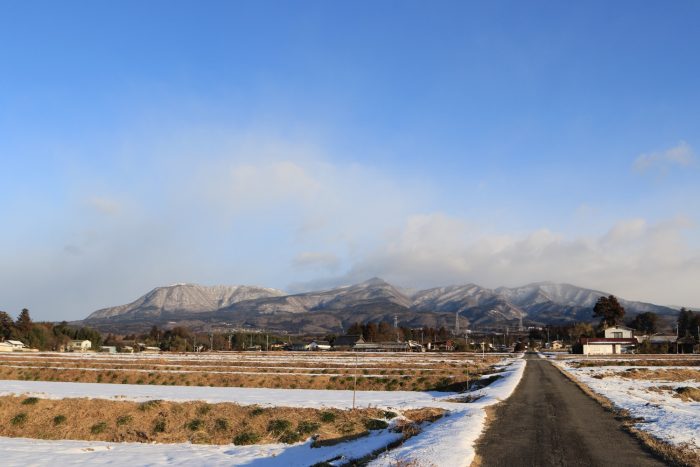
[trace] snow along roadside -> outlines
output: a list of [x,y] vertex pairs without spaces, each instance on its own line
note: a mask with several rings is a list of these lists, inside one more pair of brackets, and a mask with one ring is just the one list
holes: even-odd
[[[694,387],[700,389],[700,383],[689,381],[682,382],[672,381],[648,381],[636,379],[628,379],[617,376],[602,376],[607,374],[621,372],[629,368],[634,368],[634,361],[630,359],[630,366],[606,366],[577,368],[571,365],[579,360],[574,359],[563,361],[550,361],[596,393],[608,399],[616,408],[626,410],[632,418],[639,420],[634,427],[670,444],[700,451],[700,402],[685,402],[674,396],[672,391],[680,387]],[[674,368],[676,367],[643,367],[650,370]],[[665,390],[662,386],[671,390]]]
[[481,390],[475,391],[472,395],[482,397],[471,403],[455,404],[449,414],[431,425],[422,433],[408,440],[401,446],[382,455],[371,463],[372,467],[401,465],[403,464],[421,466],[467,466],[471,464],[475,455],[474,445],[484,429],[486,418],[485,408],[509,398],[522,378],[526,364],[525,360],[521,358],[513,360],[504,366],[500,378]]

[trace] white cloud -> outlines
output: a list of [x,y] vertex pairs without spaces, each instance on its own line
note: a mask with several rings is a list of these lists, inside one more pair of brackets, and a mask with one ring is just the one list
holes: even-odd
[[696,157],[692,148],[687,142],[681,141],[675,146],[669,148],[663,151],[642,154],[637,157],[633,165],[634,169],[641,173],[654,170],[653,171],[664,173],[674,166],[687,167],[694,165],[696,161]]
[[[686,243],[683,235],[685,231],[697,229],[686,219],[680,218],[652,224],[642,219],[622,220],[598,236],[569,238],[546,229],[520,234],[495,234],[482,231],[473,224],[439,213],[409,217],[402,229],[378,248],[354,264],[346,274],[331,281],[315,281],[310,285],[327,287],[334,284],[345,284],[378,276],[402,286],[423,287],[472,282],[489,287],[521,285],[542,280],[565,282],[615,293],[625,298],[646,300],[663,304],[681,303],[697,306],[698,300],[694,286],[700,278],[700,252]],[[295,289],[309,288],[296,283]]]
[[306,269],[319,269],[328,272],[337,271],[341,264],[340,258],[336,255],[332,253],[316,252],[301,252],[294,257],[292,263],[295,268]]
[[[235,141],[206,133],[163,149],[149,159],[141,171],[132,170],[102,179],[90,173],[81,173],[80,180],[90,180],[72,199],[82,200],[47,218],[38,216],[32,234],[11,236],[13,248],[0,251],[0,264],[11,265],[0,270],[0,292],[10,310],[31,306],[41,319],[78,319],[100,307],[124,303],[158,285],[179,282],[255,284],[297,290],[352,283],[378,275],[401,286],[418,287],[473,282],[487,286],[516,285],[541,280],[563,281],[613,292],[627,298],[698,306],[696,289],[700,274],[700,253],[685,240],[698,237],[696,227],[683,218],[654,223],[642,217],[623,220],[595,236],[573,235],[558,231],[559,224],[522,231],[505,223],[497,232],[479,216],[458,216],[433,210],[459,199],[459,190],[445,187],[441,193],[423,182],[356,164],[335,161],[319,147],[262,137]],[[492,201],[476,198],[464,202],[482,206],[488,214],[502,208]],[[675,164],[688,163],[682,148],[663,157]],[[601,214],[585,206],[573,214],[587,220]],[[120,193],[119,200],[93,193]],[[532,216],[545,224],[546,215],[533,212]]]

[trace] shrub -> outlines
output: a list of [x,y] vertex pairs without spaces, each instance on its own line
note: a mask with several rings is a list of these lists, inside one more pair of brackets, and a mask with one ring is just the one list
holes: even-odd
[[377,430],[384,429],[388,427],[388,423],[386,421],[377,419],[369,419],[364,422],[365,427],[369,430]]
[[53,418],[53,422],[55,426],[57,426],[65,422],[66,421],[66,417],[63,415],[58,415]]
[[279,435],[291,428],[291,422],[287,420],[281,419],[272,419],[268,425],[267,430],[275,435]]
[[153,428],[153,432],[156,433],[162,433],[166,431],[166,423],[164,419],[160,419],[155,421]]
[[220,431],[224,431],[228,430],[230,425],[227,419],[219,418],[215,420],[215,429]]
[[203,427],[204,423],[201,419],[194,419],[185,424],[185,427],[192,431],[196,431]]
[[139,404],[138,409],[142,411],[146,411],[152,408],[156,407],[161,404],[162,400],[149,400]]
[[28,415],[24,412],[15,415],[10,421],[11,424],[15,426],[24,424],[27,421]]
[[211,407],[209,404],[205,404],[200,406],[197,408],[197,414],[202,416],[205,415],[211,411]]
[[260,435],[250,432],[244,432],[237,435],[233,438],[233,443],[236,445],[247,445],[256,444],[260,439]]
[[129,415],[125,415],[117,418],[116,423],[117,426],[122,426],[130,423],[133,421],[133,417]]
[[106,430],[107,426],[107,422],[98,422],[91,427],[90,430],[92,434],[98,434],[102,433]]
[[261,407],[255,407],[250,411],[250,415],[253,416],[257,416],[262,415],[265,411],[265,409]]
[[325,411],[320,413],[320,420],[325,423],[331,423],[335,421],[336,419],[336,414],[332,412],[329,411]]
[[290,431],[285,431],[279,439],[280,442],[287,444],[293,444],[298,442],[301,440],[301,436],[298,432]]
[[383,412],[383,415],[385,419],[392,419],[396,417],[397,417],[397,413],[388,410]]
[[297,431],[302,434],[307,434],[312,433],[319,429],[320,428],[320,424],[315,422],[305,421],[300,421],[297,427]]
[[35,405],[39,400],[38,398],[34,397],[28,397],[21,402],[22,405]]

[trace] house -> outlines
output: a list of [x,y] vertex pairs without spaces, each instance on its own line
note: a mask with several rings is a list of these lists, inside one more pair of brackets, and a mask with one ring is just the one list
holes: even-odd
[[592,338],[586,337],[581,337],[579,342],[580,346],[580,351],[585,355],[610,355],[633,352],[639,341],[635,338],[633,329],[619,325],[607,327],[604,331],[604,338],[596,337]]
[[142,353],[161,353],[161,349],[160,347],[152,346],[145,346],[142,351]]
[[426,352],[425,347],[421,344],[415,341],[409,339],[408,343],[410,350],[416,352]]
[[695,347],[696,341],[694,336],[690,335],[686,335],[685,337],[679,338],[676,341],[676,353],[693,353]]
[[79,352],[85,352],[90,350],[92,345],[90,340],[72,340],[67,347],[68,351]]
[[309,349],[309,344],[303,343],[293,343],[291,346],[291,350],[294,351],[308,351]]
[[309,345],[309,350],[315,351],[319,351],[323,350],[324,351],[331,350],[331,345],[328,341],[322,340],[314,340],[316,341],[312,341]]
[[351,350],[358,344],[365,344],[365,341],[361,335],[345,335],[336,337],[332,345],[334,350]]
[[550,347],[553,350],[561,350],[564,346],[562,342],[563,341],[557,340],[553,341],[552,340]]
[[380,344],[370,342],[366,342],[362,341],[357,343],[351,347],[351,350],[361,352],[377,352],[381,351]]
[[104,352],[108,353],[113,354],[117,353],[117,347],[115,346],[101,346],[100,348],[100,352]]
[[12,347],[12,351],[21,351],[27,347],[23,342],[15,340],[8,340],[4,342]]
[[606,355],[613,354],[628,353],[637,346],[637,341],[634,337],[626,338],[596,338],[580,337],[580,343],[582,347],[582,353],[585,355]]
[[625,326],[621,326],[617,325],[618,326],[612,326],[605,329],[604,334],[604,338],[612,338],[619,339],[623,338],[628,339],[634,337],[634,330]]
[[[454,342],[451,340],[442,341],[430,342],[425,345],[428,351],[454,351]],[[486,345],[486,350],[489,351],[495,350],[492,344],[487,344],[481,343]]]
[[6,342],[0,342],[0,352],[10,352],[14,351],[13,346],[10,344]]

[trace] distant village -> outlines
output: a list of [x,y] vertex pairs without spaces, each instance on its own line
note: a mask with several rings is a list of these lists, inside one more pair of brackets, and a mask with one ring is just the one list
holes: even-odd
[[610,355],[632,353],[700,353],[700,313],[685,309],[679,311],[675,332],[658,332],[657,317],[652,313],[639,314],[627,325],[623,325],[624,310],[614,297],[601,297],[593,311],[593,317],[601,318],[597,328],[588,322],[562,326],[522,326],[482,329],[460,329],[457,318],[454,329],[414,328],[401,327],[397,315],[393,323],[354,323],[344,334],[320,336],[293,336],[259,330],[194,332],[179,325],[165,330],[153,325],[148,333],[127,335],[103,334],[87,327],[75,328],[65,323],[34,323],[25,308],[15,321],[6,313],[0,311],[0,352],[34,352],[38,351],[81,352],[136,353],[227,351],[298,351],[411,352],[520,352],[528,350],[540,350],[588,355]]

